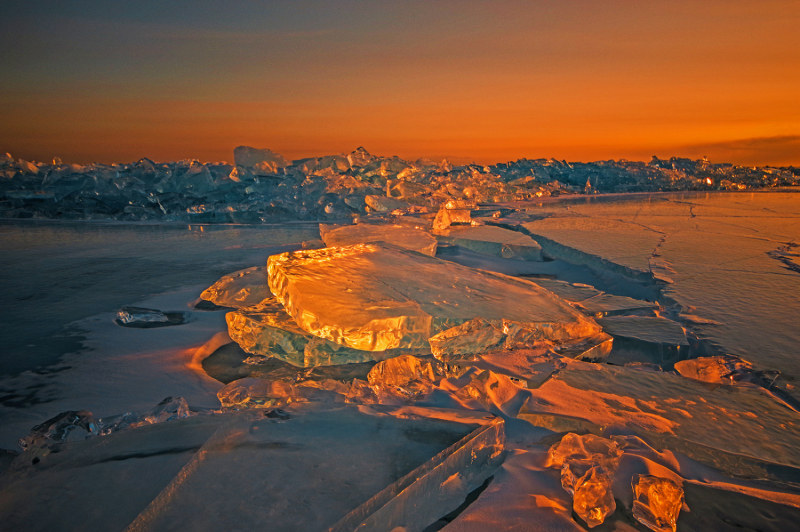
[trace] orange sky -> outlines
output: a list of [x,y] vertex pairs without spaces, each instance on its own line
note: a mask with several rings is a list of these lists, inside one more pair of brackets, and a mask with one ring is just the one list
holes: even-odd
[[27,2],[10,8],[0,45],[0,149],[18,157],[46,160],[56,155],[69,162],[127,162],[145,156],[155,160],[231,160],[233,147],[243,144],[273,149],[290,158],[345,152],[363,144],[371,153],[489,163],[523,158],[553,157],[571,160],[684,156],[745,164],[800,164],[800,1],[650,2],[635,1],[421,2],[266,2],[197,0],[170,2]]

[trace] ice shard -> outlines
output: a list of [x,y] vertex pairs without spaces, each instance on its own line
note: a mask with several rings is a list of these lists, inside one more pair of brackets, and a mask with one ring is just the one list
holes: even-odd
[[515,322],[538,332],[541,338],[560,341],[588,336],[600,331],[600,327],[551,293],[530,282],[496,273],[464,267],[385,243],[375,243],[280,254],[268,258],[268,273],[270,289],[301,328],[314,335],[357,349],[378,351],[395,348],[424,348],[432,335],[480,316],[489,322],[504,320]]
[[683,503],[684,495],[683,489],[673,480],[652,475],[636,475],[632,478],[633,502],[633,516],[641,523],[656,532],[676,532],[677,520]]
[[472,225],[471,213],[472,205],[462,200],[453,200],[442,204],[433,222],[433,229],[434,233],[439,233],[446,230],[453,225]]
[[321,225],[320,230],[322,239],[327,247],[341,246],[382,241],[390,243],[403,248],[413,250],[431,256],[436,256],[437,239],[422,229],[406,225],[390,224],[369,224],[361,223],[356,225],[336,226],[330,227]]
[[463,247],[479,253],[505,258],[516,258],[533,261],[542,261],[542,250],[538,243],[530,237],[519,232],[488,225],[480,226],[451,226],[438,232],[438,241]]
[[237,308],[249,307],[255,305],[272,296],[267,285],[266,267],[252,267],[229,274],[224,276],[211,286],[202,292],[200,298],[219,306]]
[[573,510],[592,528],[603,523],[606,517],[616,509],[612,488],[612,481],[622,456],[617,442],[590,434],[582,436],[574,433],[569,433],[549,449],[546,466],[560,468],[562,487],[573,496]]

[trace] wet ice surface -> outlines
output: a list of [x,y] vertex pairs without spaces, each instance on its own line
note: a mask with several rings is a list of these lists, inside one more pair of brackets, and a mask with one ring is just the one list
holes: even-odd
[[[0,515],[32,530],[79,524],[58,515],[80,515],[88,526],[135,530],[161,530],[192,522],[192,528],[221,529],[232,523],[254,529],[269,521],[281,529],[325,529],[352,509],[335,530],[439,530],[648,530],[686,530],[781,529],[800,518],[800,457],[796,450],[800,422],[790,383],[775,388],[763,360],[742,349],[742,358],[718,357],[673,363],[702,349],[692,334],[731,326],[724,315],[676,304],[685,278],[682,262],[638,252],[653,242],[614,222],[608,241],[597,244],[604,261],[577,247],[580,226],[572,227],[559,245],[552,235],[542,237],[544,251],[561,259],[540,262],[481,248],[443,247],[435,258],[396,248],[380,261],[359,255],[345,268],[335,262],[348,256],[347,247],[313,252],[316,228],[221,228],[206,241],[188,232],[175,239],[127,238],[175,267],[174,277],[159,278],[167,267],[153,269],[156,281],[176,284],[147,297],[111,290],[120,278],[100,280],[114,303],[72,323],[84,331],[84,351],[66,355],[45,374],[29,372],[2,381],[8,399],[2,409],[1,447],[10,448],[33,427],[64,411],[45,446],[2,461]],[[366,302],[375,300],[405,308],[410,300],[425,311],[451,320],[417,352],[359,350],[333,343],[306,330],[321,321],[349,335],[343,317],[382,315],[387,309]],[[533,287],[543,317],[593,316],[605,332],[589,329],[570,337],[536,334],[521,326],[522,288],[536,285],[553,293],[543,300]],[[272,289],[284,297],[274,300],[263,272],[266,256],[301,248],[308,250],[282,256],[302,259],[292,287],[280,278]],[[505,421],[506,442],[488,428],[460,450],[431,456],[454,441],[434,425],[461,423],[488,426]],[[536,208],[555,217],[531,222],[531,211],[499,211],[494,219],[505,227],[568,224],[576,205]],[[188,319],[173,327],[124,328],[114,322],[118,309],[129,308],[148,325],[178,310]],[[429,227],[431,216],[376,219],[402,227]],[[590,452],[574,452],[555,466],[547,452],[560,445]],[[109,232],[105,243],[83,253],[120,252]],[[29,502],[49,493],[46,519]],[[785,262],[765,252],[761,258],[796,276]],[[616,449],[611,460],[598,455],[598,440]],[[737,317],[739,328],[765,325],[747,315]],[[494,280],[476,291],[471,279],[476,275]],[[159,470],[136,476],[136,464],[146,463]],[[221,307],[196,305],[201,292]],[[713,271],[696,256],[692,272]],[[113,427],[102,436],[89,420]],[[591,229],[604,224],[581,211]],[[386,409],[399,409],[394,421],[385,421]],[[577,361],[587,348],[599,356]],[[474,267],[516,277],[477,273]],[[329,310],[350,300],[347,312]],[[644,224],[640,215],[620,224]],[[401,476],[418,465],[414,479]],[[135,496],[119,497],[122,485]],[[660,238],[660,251],[674,234]],[[316,297],[338,296],[320,305]],[[394,430],[407,421],[411,430]],[[603,351],[612,341],[617,351]]]

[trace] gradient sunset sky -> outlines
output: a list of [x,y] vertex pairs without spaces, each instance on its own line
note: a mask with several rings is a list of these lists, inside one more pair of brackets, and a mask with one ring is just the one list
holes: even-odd
[[25,159],[48,160],[57,155],[67,162],[127,162],[146,157],[159,161],[195,158],[205,161],[232,160],[232,148],[241,145],[269,148],[291,158],[347,152],[361,145],[378,155],[488,163],[527,158],[552,157],[574,161],[681,156],[752,165],[800,165],[800,2],[796,1],[362,1],[29,1],[3,2],[0,47],[0,150]]

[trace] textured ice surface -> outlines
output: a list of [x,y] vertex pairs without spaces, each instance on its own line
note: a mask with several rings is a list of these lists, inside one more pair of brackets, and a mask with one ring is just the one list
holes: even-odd
[[425,415],[424,408],[410,413],[384,407],[342,406],[323,410],[301,409],[289,410],[289,420],[248,415],[236,417],[209,440],[175,479],[131,524],[130,531],[161,530],[176,528],[198,530],[255,529],[321,531],[339,523],[333,530],[391,530],[400,525],[418,531],[458,505],[466,495],[499,465],[503,443],[502,422],[494,423],[448,411]]
[[217,305],[225,307],[241,308],[255,305],[272,296],[267,285],[266,267],[251,267],[224,276],[211,286],[202,292],[200,297]]
[[270,257],[268,267],[270,288],[302,328],[313,334],[357,349],[380,350],[405,347],[417,348],[426,346],[429,336],[479,316],[487,320],[510,320],[539,331],[543,338],[562,340],[586,336],[598,331],[599,327],[549,292],[532,283],[485,271],[475,270],[386,244],[363,244],[344,247],[282,254]]
[[552,427],[564,427],[559,429],[621,426],[639,432],[659,446],[682,452],[702,462],[735,474],[748,474],[755,470],[760,475],[768,475],[767,469],[753,464],[758,460],[800,467],[800,452],[794,443],[800,435],[800,416],[773,398],[767,391],[756,387],[710,386],[673,374],[574,362],[570,368],[560,370],[531,392],[531,397],[519,415],[540,425],[546,420],[538,415],[552,414],[564,421],[552,420]]
[[475,354],[489,351],[498,347],[506,340],[507,336],[501,324],[494,325],[479,316],[462,324],[443,331],[429,338],[432,354],[440,360],[449,361],[471,358]]
[[368,224],[362,223],[360,224],[327,228],[320,226],[322,239],[328,247],[341,246],[382,241],[407,249],[417,251],[426,255],[435,256],[437,245],[437,239],[424,230],[412,226],[393,224]]
[[439,232],[439,241],[464,247],[476,252],[504,258],[519,258],[534,261],[542,261],[541,247],[535,240],[519,232],[493,226],[484,225],[480,226],[452,226]]
[[671,479],[658,477],[653,475],[635,475],[632,480],[632,489],[634,494],[633,515],[639,522],[656,532],[675,532],[678,518],[683,502],[684,496],[683,489]]

